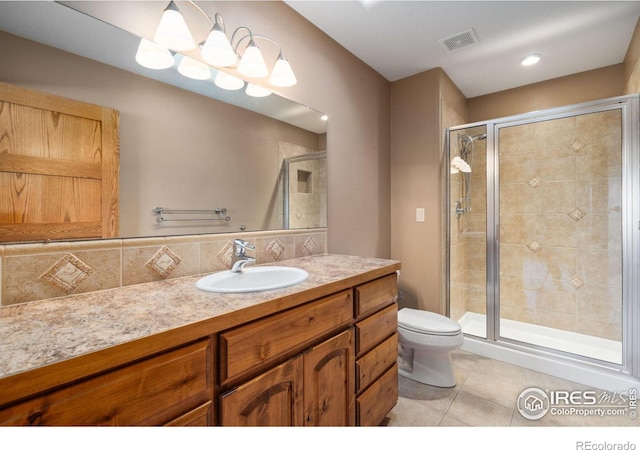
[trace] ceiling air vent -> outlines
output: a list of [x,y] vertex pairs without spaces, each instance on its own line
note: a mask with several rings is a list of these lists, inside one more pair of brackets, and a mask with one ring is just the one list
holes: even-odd
[[475,45],[479,43],[477,36],[475,34],[474,30],[470,28],[449,37],[438,40],[449,52],[455,51]]

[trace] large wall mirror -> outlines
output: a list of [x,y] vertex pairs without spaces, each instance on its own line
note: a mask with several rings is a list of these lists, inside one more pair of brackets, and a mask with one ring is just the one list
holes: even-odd
[[[213,80],[197,81],[179,75],[175,67],[159,71],[142,68],[134,60],[140,39],[148,30],[132,30],[133,23],[156,24],[167,2],[25,2],[0,2],[0,48],[4,57],[0,72],[0,81],[14,84],[116,109],[120,114],[120,237],[156,236],[300,228],[326,227],[326,122],[320,113],[274,93],[262,98],[249,97],[242,91],[224,91],[214,85]],[[166,211],[222,211],[211,215],[170,213]],[[143,22],[131,19],[136,15],[149,18]],[[161,217],[156,208],[163,208]]]

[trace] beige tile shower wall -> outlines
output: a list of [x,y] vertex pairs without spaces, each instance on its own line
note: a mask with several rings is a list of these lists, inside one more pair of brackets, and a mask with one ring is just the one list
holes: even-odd
[[500,131],[500,283],[501,317],[621,341],[621,116],[618,110],[505,128]]
[[323,253],[327,251],[326,229],[201,235],[114,240],[36,244],[20,244],[0,246],[0,290],[1,306],[123,286],[172,278],[208,273],[230,268],[232,240],[238,236],[256,245],[255,254],[259,263],[266,263]]

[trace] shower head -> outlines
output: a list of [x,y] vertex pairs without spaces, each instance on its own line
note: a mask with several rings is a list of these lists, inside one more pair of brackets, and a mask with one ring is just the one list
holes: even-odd
[[467,142],[473,142],[477,140],[482,140],[486,139],[486,133],[476,135],[472,136],[466,135],[458,135],[457,138],[459,140],[464,140]]

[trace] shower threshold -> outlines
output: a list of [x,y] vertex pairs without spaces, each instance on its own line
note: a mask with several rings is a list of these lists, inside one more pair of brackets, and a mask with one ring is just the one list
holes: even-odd
[[[586,357],[617,364],[622,364],[622,343],[611,340],[527,323],[506,319],[500,319],[500,337],[516,341],[566,352]],[[482,314],[467,312],[459,321],[463,331],[466,334],[486,338],[486,316]]]

